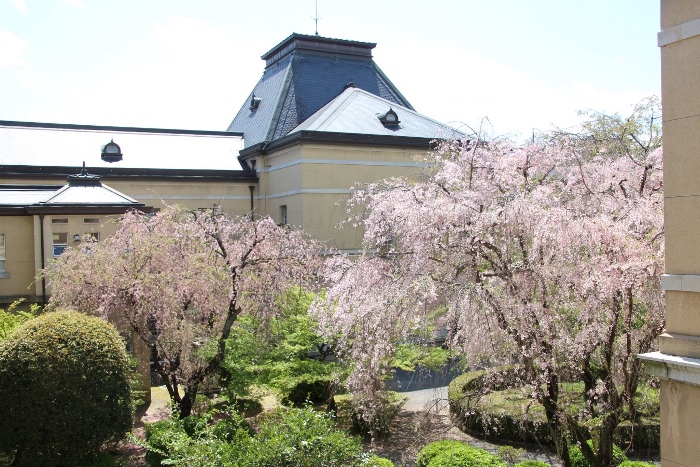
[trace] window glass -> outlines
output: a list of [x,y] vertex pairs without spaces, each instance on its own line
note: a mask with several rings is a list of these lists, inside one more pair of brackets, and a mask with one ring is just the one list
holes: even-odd
[[280,224],[285,226],[288,222],[287,215],[287,207],[286,205],[282,205],[281,207],[280,205]]
[[53,256],[56,257],[60,256],[68,246],[68,233],[53,233]]
[[51,223],[54,224],[68,224],[68,219],[66,218],[52,218]]
[[0,234],[0,271],[6,271],[6,264],[5,249],[6,251],[5,242],[5,236],[4,234]]
[[100,223],[100,219],[98,218],[84,218],[83,222],[85,223],[83,224],[98,224]]

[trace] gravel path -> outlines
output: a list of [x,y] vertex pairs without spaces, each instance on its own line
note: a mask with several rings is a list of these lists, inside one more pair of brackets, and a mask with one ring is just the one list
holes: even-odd
[[[425,445],[433,441],[444,439],[452,439],[466,442],[494,453],[498,453],[498,445],[482,441],[464,433],[455,426],[450,420],[447,399],[447,386],[400,393],[406,398],[406,402],[401,411],[392,424],[391,434],[388,438],[381,440],[374,440],[367,443],[368,447],[374,450],[378,455],[391,459],[396,466],[410,467],[415,466],[415,459],[418,452]],[[540,460],[557,467],[562,466],[552,453],[547,453],[541,450],[530,449],[526,451],[521,460],[532,459]]]

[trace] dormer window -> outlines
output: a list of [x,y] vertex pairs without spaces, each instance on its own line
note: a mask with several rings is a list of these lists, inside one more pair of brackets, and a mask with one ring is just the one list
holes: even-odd
[[376,114],[381,123],[386,126],[394,126],[400,124],[397,113],[390,108],[386,113],[382,114]]
[[123,156],[119,145],[115,143],[112,139],[109,143],[102,147],[101,159],[107,162],[114,162],[121,161]]
[[254,111],[259,107],[262,99],[263,98],[257,97],[253,94],[251,97],[249,110]]

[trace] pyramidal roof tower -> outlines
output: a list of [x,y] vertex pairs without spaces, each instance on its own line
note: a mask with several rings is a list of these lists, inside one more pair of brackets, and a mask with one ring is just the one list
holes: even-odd
[[263,75],[229,126],[227,131],[243,133],[246,147],[265,142],[270,142],[284,137],[349,87],[355,87],[384,99],[397,106],[413,110],[412,106],[374,62],[372,58],[372,50],[377,44],[371,43],[329,38],[294,33],[261,57],[266,63]]

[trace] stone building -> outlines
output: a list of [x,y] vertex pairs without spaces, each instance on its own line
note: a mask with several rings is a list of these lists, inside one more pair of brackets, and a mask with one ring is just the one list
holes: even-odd
[[[421,165],[414,157],[429,150],[436,139],[463,136],[457,131],[418,113],[373,61],[372,51],[376,44],[306,35],[292,34],[261,57],[266,62],[263,75],[225,131],[202,131],[0,121],[0,307],[21,297],[42,304],[50,293],[35,276],[39,269],[63,249],[76,244],[87,234],[100,239],[113,233],[117,226],[110,221],[129,208],[152,210],[167,204],[182,204],[192,209],[217,207],[230,215],[268,215],[281,224],[293,224],[345,251],[360,248],[361,232],[335,228],[346,215],[342,202],[355,184],[414,173]],[[72,190],[74,183],[66,179],[79,173],[84,163],[83,175],[88,174],[115,197],[112,205],[90,195],[75,198],[70,206],[54,207],[50,199],[60,190]]]

